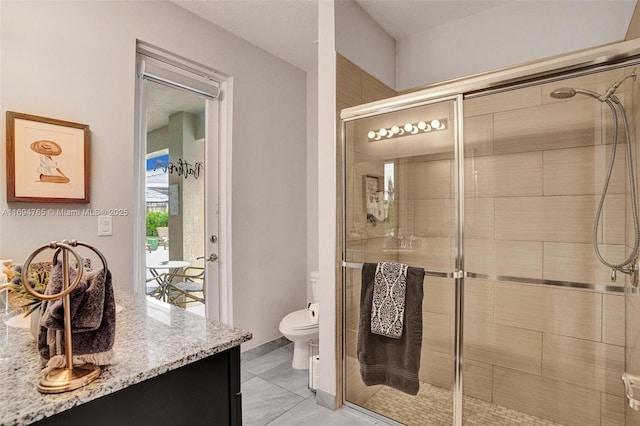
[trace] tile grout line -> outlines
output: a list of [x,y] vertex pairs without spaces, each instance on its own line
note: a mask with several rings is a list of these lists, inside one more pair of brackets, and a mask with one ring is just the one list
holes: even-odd
[[279,418],[293,409],[298,406],[305,401],[306,401],[306,398],[303,398],[302,400],[293,406],[283,412],[273,419],[264,425],[267,426],[271,424]]

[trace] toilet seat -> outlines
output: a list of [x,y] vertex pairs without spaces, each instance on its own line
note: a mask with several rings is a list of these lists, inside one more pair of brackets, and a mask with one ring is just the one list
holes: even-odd
[[290,313],[283,318],[280,324],[280,328],[292,330],[308,330],[318,328],[320,324],[311,322],[311,318],[307,309],[302,309]]

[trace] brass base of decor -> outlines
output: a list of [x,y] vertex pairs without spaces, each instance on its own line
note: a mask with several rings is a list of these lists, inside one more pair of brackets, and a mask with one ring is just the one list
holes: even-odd
[[46,376],[42,378],[38,386],[38,391],[47,394],[61,393],[77,389],[90,383],[94,380],[99,377],[102,371],[100,367],[88,363],[87,365],[79,366],[72,369],[52,369]]

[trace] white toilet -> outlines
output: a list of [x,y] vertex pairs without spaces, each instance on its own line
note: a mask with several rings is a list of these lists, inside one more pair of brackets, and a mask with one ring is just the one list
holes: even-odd
[[[292,367],[295,369],[307,369],[309,366],[309,340],[317,340],[319,333],[319,326],[318,322],[312,322],[308,309],[304,308],[290,313],[283,318],[279,326],[280,332],[288,339],[294,342],[294,349]],[[317,296],[318,277],[318,272],[314,271],[310,273],[310,278],[314,303]]]

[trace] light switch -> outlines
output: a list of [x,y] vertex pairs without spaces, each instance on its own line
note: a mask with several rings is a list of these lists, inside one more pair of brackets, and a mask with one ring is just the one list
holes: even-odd
[[98,236],[111,236],[112,234],[112,216],[99,216],[98,219]]

